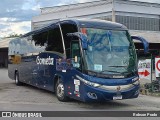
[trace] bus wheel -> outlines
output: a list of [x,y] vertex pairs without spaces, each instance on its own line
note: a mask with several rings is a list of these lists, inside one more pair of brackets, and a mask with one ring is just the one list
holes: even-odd
[[65,91],[63,82],[59,79],[56,84],[56,88],[55,91],[57,97],[59,101],[65,102],[68,101],[68,97],[66,96],[65,95]]
[[21,84],[21,82],[19,80],[19,75],[17,71],[15,74],[15,84],[18,86],[22,85]]

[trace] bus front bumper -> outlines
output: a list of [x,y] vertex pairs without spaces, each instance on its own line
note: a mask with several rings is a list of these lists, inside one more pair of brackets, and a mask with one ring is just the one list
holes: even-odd
[[84,93],[86,94],[83,94],[83,101],[88,102],[96,101],[100,101],[117,100],[126,99],[137,98],[139,94],[139,90],[140,86],[138,82],[135,86],[135,84],[124,85],[116,86],[105,86],[95,87],[84,84]]

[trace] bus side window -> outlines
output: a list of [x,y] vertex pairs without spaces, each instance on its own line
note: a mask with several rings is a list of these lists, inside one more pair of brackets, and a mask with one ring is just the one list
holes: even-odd
[[[72,61],[73,67],[81,69],[81,57],[80,52],[79,41],[72,41],[71,44],[71,57],[73,61],[73,63]],[[78,60],[75,60],[76,59]]]
[[57,27],[53,28],[48,31],[48,37],[47,44],[48,42],[46,49],[48,51],[53,51],[58,52],[63,54],[64,53],[62,39],[59,26],[57,24]]
[[44,32],[37,34],[33,35],[32,38],[32,44],[34,44],[35,50],[35,52],[44,52],[46,47],[47,39],[48,35],[48,31],[44,31]]

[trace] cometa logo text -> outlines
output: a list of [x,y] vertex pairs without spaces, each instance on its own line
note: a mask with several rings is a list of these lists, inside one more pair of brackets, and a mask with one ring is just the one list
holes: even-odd
[[50,56],[47,58],[41,58],[38,56],[37,55],[36,62],[37,64],[42,65],[54,65],[54,58],[51,58]]

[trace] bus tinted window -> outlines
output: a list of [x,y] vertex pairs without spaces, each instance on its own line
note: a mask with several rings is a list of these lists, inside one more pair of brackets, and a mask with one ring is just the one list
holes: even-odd
[[34,34],[32,40],[34,41],[35,45],[36,49],[37,47],[37,52],[41,52],[45,51],[46,45],[47,43],[48,31],[43,32],[35,35]]
[[48,43],[46,49],[48,51],[55,51],[60,53],[64,53],[63,48],[62,40],[60,30],[58,26],[57,28],[49,30],[48,33],[48,42],[47,40]]
[[38,49],[39,47],[39,52],[48,51],[53,51],[61,53],[63,53],[63,47],[61,35],[59,27],[57,26],[56,28],[47,30],[47,31],[34,35],[33,36],[33,40],[35,43],[35,45]]

